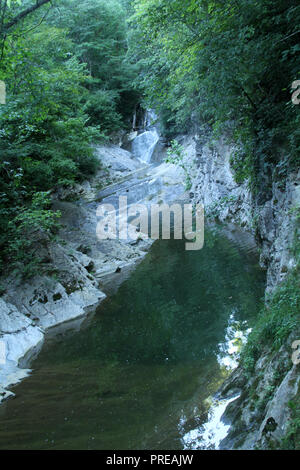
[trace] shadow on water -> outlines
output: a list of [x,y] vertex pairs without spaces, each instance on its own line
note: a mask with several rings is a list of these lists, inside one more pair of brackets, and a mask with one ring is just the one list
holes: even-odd
[[15,388],[16,398],[0,408],[0,449],[184,449],[183,436],[206,420],[208,411],[207,398],[214,393],[228,372],[219,363],[228,323],[232,318],[246,329],[253,324],[263,295],[265,276],[259,268],[256,255],[246,245],[230,241],[221,233],[207,231],[204,250],[187,252],[183,241],[156,241],[147,256],[116,294],[103,302],[95,315],[82,330],[53,341],[48,341],[33,365],[32,375]]

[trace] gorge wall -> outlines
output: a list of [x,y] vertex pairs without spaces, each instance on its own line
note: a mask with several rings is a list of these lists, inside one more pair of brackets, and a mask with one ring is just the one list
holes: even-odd
[[[178,139],[185,149],[185,160],[193,181],[190,196],[194,203],[201,203],[205,206],[206,218],[239,225],[245,229],[252,232],[255,237],[260,255],[260,264],[266,271],[266,301],[297,264],[294,247],[299,235],[299,222],[296,212],[300,205],[300,170],[290,174],[284,185],[273,178],[271,184],[271,196],[261,203],[249,190],[247,182],[236,184],[230,162],[230,157],[235,148],[227,144],[224,138],[212,143],[209,135],[204,136],[196,134],[189,136],[185,136]],[[278,446],[286,432],[291,418],[291,411],[287,403],[296,396],[299,382],[299,366],[293,365],[291,357],[293,351],[291,346],[293,341],[300,338],[300,332],[295,331],[277,353],[266,347],[262,347],[261,354],[251,377],[247,376],[240,365],[220,390],[220,396],[229,398],[239,393],[241,398],[231,403],[223,418],[232,424],[228,436],[221,444],[222,449],[240,449],[269,448]],[[275,424],[271,433],[266,432],[270,423]],[[258,405],[253,404],[253,393]]]

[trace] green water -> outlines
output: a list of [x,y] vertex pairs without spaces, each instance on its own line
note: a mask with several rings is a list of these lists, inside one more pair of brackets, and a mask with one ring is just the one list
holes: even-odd
[[183,241],[157,241],[145,259],[114,296],[105,301],[91,320],[80,331],[55,340],[49,340],[32,366],[32,374],[14,389],[17,397],[0,407],[0,449],[183,449],[183,435],[206,421],[208,409],[207,398],[215,392],[227,373],[218,361],[230,318],[240,322],[244,329],[253,324],[264,292],[264,275],[259,268],[257,258],[246,244],[229,242],[225,235],[206,232],[205,248],[199,252],[185,251]]

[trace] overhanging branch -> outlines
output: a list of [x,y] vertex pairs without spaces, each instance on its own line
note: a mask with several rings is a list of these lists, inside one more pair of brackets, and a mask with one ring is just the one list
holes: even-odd
[[14,26],[27,16],[32,13],[39,8],[46,4],[51,2],[51,0],[36,0],[36,3],[21,12],[17,15],[10,21],[2,26],[2,28],[0,32],[1,34],[5,33]]

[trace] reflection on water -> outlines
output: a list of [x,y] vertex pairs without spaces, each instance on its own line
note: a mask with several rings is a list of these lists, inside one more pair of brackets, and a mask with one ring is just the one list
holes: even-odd
[[[198,449],[205,450],[209,449],[213,450],[217,450],[222,440],[227,436],[230,426],[222,421],[222,416],[227,406],[238,398],[239,398],[239,394],[229,399],[219,400],[215,399],[212,401],[208,416],[207,422],[190,431],[183,436],[184,450],[189,450]],[[181,417],[180,428],[184,428],[185,418]]]
[[32,375],[13,390],[18,397],[0,408],[0,448],[45,449],[181,449],[189,447],[187,434],[202,427],[208,420],[209,400],[228,373],[228,352],[233,352],[232,361],[239,342],[255,318],[264,289],[264,276],[258,266],[256,258],[248,247],[231,242],[221,234],[206,233],[205,248],[198,252],[186,252],[184,241],[157,241],[151,251],[130,278],[122,285],[117,294],[105,301],[87,327],[78,332],[55,341],[48,341],[38,359],[34,362]]
[[[184,449],[212,449],[217,450],[222,440],[226,437],[230,427],[230,424],[223,422],[222,417],[227,406],[239,398],[240,394],[228,399],[219,399],[214,396],[208,406],[210,406],[206,422],[185,434],[182,439],[184,444]],[[229,316],[227,327],[225,331],[225,337],[223,342],[218,345],[220,351],[217,355],[217,359],[220,366],[231,372],[238,366],[238,360],[241,348],[247,341],[247,337],[251,332],[251,328],[247,328],[248,323],[247,320],[241,321],[236,321],[234,313]],[[179,430],[184,429],[185,416],[182,416],[179,425]]]
[[238,360],[241,349],[244,344],[246,344],[248,336],[251,332],[251,328],[247,328],[247,320],[241,321],[243,322],[236,321],[234,313],[232,313],[229,318],[227,327],[225,331],[225,338],[224,342],[220,343],[219,346],[220,351],[218,355],[218,361],[220,365],[225,367],[230,370],[234,370],[238,365]]

